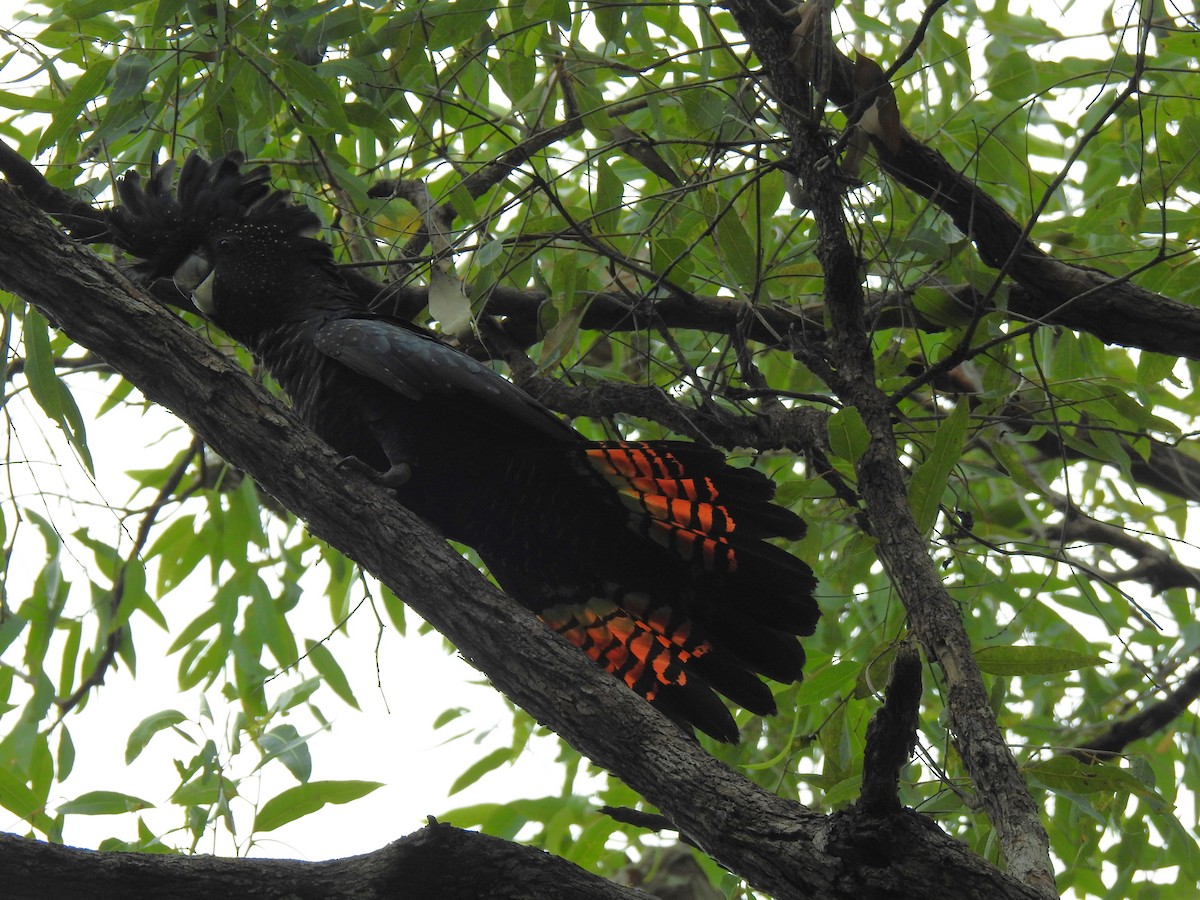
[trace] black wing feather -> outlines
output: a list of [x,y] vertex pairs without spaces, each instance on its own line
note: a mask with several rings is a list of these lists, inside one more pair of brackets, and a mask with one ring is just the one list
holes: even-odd
[[568,441],[575,437],[574,431],[527,394],[480,362],[431,336],[395,321],[363,318],[339,318],[326,323],[317,333],[314,344],[321,352],[358,373],[373,379],[411,400],[420,401],[428,397],[452,398],[485,409],[491,409],[497,417],[509,417],[553,439]]

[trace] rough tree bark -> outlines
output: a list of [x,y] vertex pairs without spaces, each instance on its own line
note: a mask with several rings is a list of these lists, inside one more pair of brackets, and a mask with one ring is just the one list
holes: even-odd
[[4,896],[10,900],[74,900],[101,900],[136,897],[170,897],[174,900],[207,900],[218,895],[255,900],[362,900],[394,897],[511,900],[533,897],[569,897],[584,900],[651,900],[645,892],[609,882],[545,852],[434,822],[422,830],[366,855],[322,862],[130,853],[103,853],[58,846],[0,834],[0,857],[4,863],[5,881]]
[[[979,801],[995,828],[999,846],[1011,872],[1046,897],[1056,895],[1048,838],[1036,805],[993,713],[959,609],[944,586],[908,503],[906,476],[893,432],[891,399],[878,387],[865,315],[865,300],[858,256],[849,239],[843,202],[844,180],[831,157],[830,141],[822,133],[823,110],[810,110],[812,85],[797,71],[792,26],[769,4],[752,0],[734,0],[729,7],[765,71],[793,150],[789,162],[804,188],[819,235],[816,251],[824,276],[825,304],[830,316],[830,341],[826,356],[827,380],[843,401],[858,409],[871,440],[857,464],[858,487],[880,557],[907,611],[911,629],[945,678],[946,707],[955,744],[973,781]],[[1020,232],[995,239],[1017,254]],[[966,234],[974,222],[956,218]],[[968,203],[984,200],[968,193]],[[992,245],[977,238],[978,246]],[[943,194],[947,187],[934,183]]]

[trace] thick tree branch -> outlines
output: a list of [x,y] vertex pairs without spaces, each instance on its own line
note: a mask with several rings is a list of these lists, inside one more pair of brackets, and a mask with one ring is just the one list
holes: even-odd
[[87,241],[98,239],[106,235],[108,230],[107,220],[103,212],[55,187],[48,182],[40,170],[18,153],[4,141],[0,141],[0,171],[10,183],[19,188],[29,200],[58,219],[76,240]]
[[451,641],[509,697],[599,765],[611,771],[654,804],[698,846],[777,900],[797,898],[929,897],[929,884],[955,884],[955,896],[1001,898],[1038,896],[933,827],[919,824],[875,844],[878,866],[862,866],[862,840],[822,843],[826,817],[765,791],[713,759],[694,740],[492,586],[423,523],[398,505],[387,490],[337,466],[336,456],[274,398],[178,319],[132,287],[118,272],[60,234],[38,212],[0,184],[0,284],[33,303],[72,338],[124,373],[150,399],[175,411],[220,454],[255,477],[265,489],[304,520],[313,534],[337,547],[378,577]]
[[840,398],[857,408],[872,440],[856,465],[860,492],[878,544],[878,553],[907,610],[912,629],[945,676],[948,713],[955,742],[993,826],[1010,871],[1048,897],[1055,894],[1048,839],[1036,806],[993,714],[960,612],[942,583],[924,539],[915,524],[907,498],[906,481],[892,429],[890,401],[876,384],[873,357],[864,318],[864,295],[859,273],[859,260],[848,238],[841,195],[844,185],[828,156],[829,149],[814,124],[803,116],[808,89],[796,76],[790,45],[790,28],[768,3],[738,0],[729,7],[768,75],[782,121],[793,144],[794,162],[818,228],[817,256],[824,273],[825,298],[831,321],[830,362]]
[[1154,735],[1185,713],[1189,706],[1200,697],[1200,666],[1196,666],[1163,699],[1150,704],[1133,716],[1114,724],[1103,733],[1086,741],[1082,746],[1071,752],[1071,755],[1086,762],[1098,761],[1119,753],[1134,741]]
[[[1122,436],[1117,441],[1129,460],[1129,472],[1134,483],[1196,503],[1200,503],[1200,461],[1181,448],[1152,437],[1145,437],[1149,451],[1145,458]],[[1055,421],[1043,408],[1039,414],[1031,404],[1014,402],[1004,408],[1003,427],[1019,434],[1037,433],[1030,442],[1045,458],[1069,461],[1087,460],[1096,465],[1098,461],[1064,439],[1064,432],[1071,428],[1085,442],[1088,438],[1088,424],[1083,422],[1071,425]]]
[[[1187,441],[1177,446],[1145,434],[1138,435],[1149,447],[1146,458],[1119,432],[1118,443],[1127,456],[1129,473],[1135,483],[1200,504],[1200,460],[1186,451]],[[1103,462],[1080,451],[1078,442],[1064,440],[1065,429],[1071,428],[1078,437],[1088,440],[1089,425],[1085,422],[1069,425],[1056,419],[1048,406],[1015,399],[1006,404],[992,423],[1008,431],[1030,436],[1029,441],[1045,458],[1066,461],[1086,460],[1095,465]],[[959,365],[931,382],[939,392],[964,398],[974,411],[986,390],[976,371]],[[1013,397],[1019,394],[1020,380],[1015,377],[1011,380]]]
[[[1200,309],[1140,288],[1125,277],[1117,278],[1097,270],[1068,264],[1049,256],[1024,234],[1024,229],[1001,205],[939,153],[902,128],[898,143],[892,148],[878,136],[871,139],[881,170],[947,213],[959,230],[973,241],[983,262],[1013,278],[1024,290],[1009,295],[1007,314],[1089,333],[1105,342],[1200,360]],[[829,98],[843,108],[851,109],[856,99],[853,80],[853,62],[835,48]]]
[[1041,539],[1053,539],[1061,545],[1073,543],[1102,544],[1127,553],[1137,561],[1133,567],[1115,572],[1108,576],[1113,582],[1140,581],[1157,593],[1176,587],[1200,589],[1200,571],[1185,565],[1170,554],[1116,525],[1100,521],[1080,511],[1067,497],[1051,494],[1056,506],[1064,513],[1065,519],[1062,523],[1043,525],[1035,535]]
[[170,897],[176,900],[207,900],[220,896],[260,900],[355,900],[390,897],[520,900],[531,897],[569,897],[584,900],[653,900],[647,893],[610,882],[548,853],[485,835],[436,823],[371,853],[339,860],[317,862],[250,858],[230,859],[201,855],[169,856],[127,852],[100,853],[0,834],[0,859],[4,861],[6,899],[21,900],[87,898],[91,900],[125,900],[132,897]]
[[897,648],[886,688],[884,704],[872,717],[866,732],[862,787],[857,806],[862,812],[875,816],[883,816],[898,813],[902,807],[897,793],[900,773],[911,757],[916,745],[922,687],[920,654],[912,644],[905,642]]

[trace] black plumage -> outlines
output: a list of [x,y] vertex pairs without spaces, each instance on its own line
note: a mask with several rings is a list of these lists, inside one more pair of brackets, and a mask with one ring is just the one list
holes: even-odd
[[811,634],[819,617],[811,568],[764,538],[803,536],[803,520],[771,502],[775,485],[757,471],[730,467],[720,452],[684,442],[590,442],[490,368],[402,320],[375,313],[339,273],[328,245],[311,237],[319,223],[313,213],[266,189],[263,169],[241,173],[237,157],[208,164],[193,155],[185,165],[174,195],[167,176],[153,177],[146,187],[127,177],[109,223],[115,243],[144,260],[138,269],[145,278],[172,276],[210,319],[254,353],[320,437],[394,488],[400,501],[450,538],[474,547],[502,587],[604,667],[674,717],[725,741],[737,740],[737,727],[714,691],[759,714],[775,712],[773,694],[755,673],[785,682],[800,680],[805,656],[796,635]]

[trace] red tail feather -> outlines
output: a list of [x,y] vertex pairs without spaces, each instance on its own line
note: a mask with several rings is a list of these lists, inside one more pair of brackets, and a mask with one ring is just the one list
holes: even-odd
[[544,611],[541,616],[551,627],[611,673],[622,679],[629,687],[648,699],[654,699],[661,685],[683,685],[687,683],[686,664],[712,649],[707,643],[691,640],[689,623],[673,621],[671,610],[660,607],[650,610],[650,597],[628,595],[621,598],[623,606],[602,598],[590,598],[586,605],[561,605]]
[[631,512],[629,526],[687,561],[698,560],[707,571],[731,572],[737,569],[736,556],[728,541],[738,526],[728,508],[720,501],[721,493],[711,476],[690,474],[667,444],[654,445],[642,442],[604,444],[585,451],[590,463],[616,490],[622,502]]

